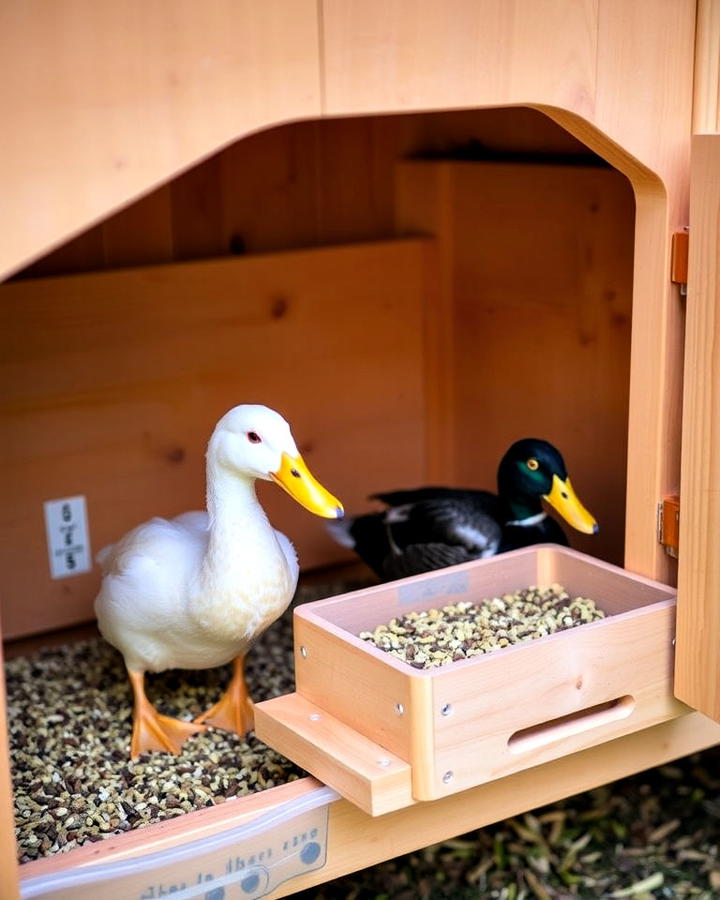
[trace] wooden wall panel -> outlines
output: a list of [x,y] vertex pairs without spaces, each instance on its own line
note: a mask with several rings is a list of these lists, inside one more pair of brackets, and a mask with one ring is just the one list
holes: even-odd
[[178,0],[174,3],[133,0],[119,4],[94,3],[87,0],[63,0],[49,5],[41,0],[7,0],[0,7],[0,115],[12,127],[5,130],[0,191],[3,197],[4,239],[0,248],[0,274],[12,271],[211,153],[255,129],[302,116],[317,117],[321,114],[317,0],[209,0],[200,6],[193,0]]
[[[171,191],[168,185],[162,187],[110,217],[102,225],[91,230],[102,235],[103,265],[86,265],[85,270],[143,265],[149,262],[160,263],[170,262],[174,258],[175,252],[171,213]],[[51,268],[47,265],[45,274],[51,274]]]
[[[226,243],[249,252],[257,252],[291,247],[312,246],[321,243],[319,195],[325,173],[320,172],[318,146],[325,123],[300,122],[262,132],[237,142],[219,155],[222,174],[223,220]],[[336,157],[333,167],[349,173],[342,158]],[[362,180],[365,173],[357,173],[357,177]]]
[[[417,227],[423,224],[438,235],[440,255],[446,254],[452,280],[452,338],[445,362],[454,372],[451,401],[455,411],[453,481],[458,484],[494,489],[498,461],[507,447],[519,437],[538,436],[554,442],[563,453],[576,491],[601,524],[600,534],[591,538],[565,528],[574,547],[619,564],[623,563],[630,363],[634,207],[631,189],[625,178],[608,169],[488,163],[405,163],[400,170],[399,214]],[[431,198],[424,209],[418,208],[418,197]]]
[[312,0],[235,3],[213,0],[198,11],[195,3],[130,3],[108,8],[75,0],[62,0],[49,10],[38,0],[10,0],[1,7],[2,113],[14,126],[6,136],[2,186],[4,207],[13,224],[0,256],[0,272],[9,272],[64,239],[238,137],[291,118],[527,104],[547,109],[579,134],[589,128],[593,140],[637,169],[633,157],[665,179],[683,176],[678,167],[686,158],[691,99],[695,5],[691,0],[558,0],[540,5],[529,0],[457,0],[429,3],[327,0],[318,7]]
[[[87,230],[43,256],[35,263],[19,273],[19,277],[41,277],[53,275],[98,270],[106,267],[103,229],[100,225]],[[140,233],[144,244],[147,234],[144,222]],[[118,221],[118,216],[112,218],[112,229],[117,233],[116,225]],[[133,212],[137,211],[141,204],[137,203],[132,205]],[[119,230],[122,235],[125,230]]]
[[[457,408],[465,414],[458,417],[457,450],[465,457],[457,475],[465,481],[477,471],[480,456],[494,475],[501,453],[515,438],[538,435],[556,444],[563,454],[577,492],[599,521],[601,533],[592,538],[564,528],[573,546],[620,565],[624,560],[632,274],[633,198],[628,183],[614,171],[493,166],[485,173],[473,169],[461,170],[456,186],[456,282],[458,343],[456,353]],[[482,205],[469,201],[474,193],[482,196]]]
[[720,4],[715,0],[698,0],[695,54],[694,102],[693,109],[693,134],[720,132]]
[[598,0],[598,43],[596,95],[593,114],[589,118],[600,130],[660,177],[668,186],[671,215],[687,211],[687,200],[694,58],[696,0]]
[[572,128],[584,129],[583,122],[596,127],[595,139],[610,157],[622,157],[637,168],[637,161],[665,179],[682,176],[677,164],[686,163],[692,102],[695,0],[552,0],[539,4],[531,0],[431,0],[420,5],[410,0],[323,0],[323,34],[325,111],[331,115],[405,110],[524,105],[542,108]]
[[326,112],[331,115],[386,110],[472,107],[513,103],[541,102],[590,113],[596,88],[594,64],[597,50],[597,0],[554,0],[540,4],[527,0],[430,0],[420,4],[407,0],[391,3],[376,0],[323,0],[323,33]]
[[225,256],[229,251],[223,230],[223,180],[219,157],[216,155],[202,165],[193,167],[172,181],[170,186],[173,251],[177,260]]
[[[81,494],[87,497],[93,552],[152,515],[172,515],[204,505],[204,450],[215,422],[228,408],[242,402],[264,402],[281,410],[291,422],[299,445],[314,473],[351,509],[366,507],[366,494],[377,484],[413,484],[424,479],[423,317],[427,240],[413,240],[358,246],[17,282],[0,287],[4,325],[0,351],[2,435],[0,455],[7,486],[0,525],[3,578],[3,632],[6,638],[89,619],[98,572],[53,581],[49,578],[42,501]],[[273,521],[295,541],[304,568],[348,557],[328,536],[321,521],[300,508],[273,486],[261,485],[260,495]]]
[[284,125],[248,136],[115,214],[19,273],[18,277],[34,277],[245,252],[254,253],[386,237],[395,234],[395,162],[406,157],[474,155],[546,157],[568,159],[594,159],[592,152],[543,114],[531,109],[517,108],[333,119]]
[[720,356],[717,349],[720,336],[720,262],[718,256],[720,241],[720,135],[698,135],[693,138],[687,309],[687,327],[683,421],[683,457],[681,491],[679,566],[675,687],[676,696],[716,720],[720,720],[720,480]]

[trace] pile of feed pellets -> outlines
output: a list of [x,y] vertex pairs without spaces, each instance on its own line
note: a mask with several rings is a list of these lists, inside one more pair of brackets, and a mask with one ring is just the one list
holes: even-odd
[[378,626],[372,631],[362,631],[359,637],[418,669],[433,668],[494,651],[518,643],[542,637],[604,618],[605,614],[591,598],[572,597],[559,583],[542,588],[533,586],[477,602],[463,601],[436,609],[408,613]]
[[[185,741],[181,754],[149,753],[132,762],[129,757],[133,699],[121,654],[99,637],[77,642],[49,646],[5,661],[11,770],[19,861],[26,862],[201,809],[230,802],[236,798],[297,779],[306,773],[260,740],[251,731],[246,737],[212,728]],[[190,721],[217,701],[231,676],[231,665],[218,668],[198,671],[174,670],[145,677],[148,697],[162,713]],[[295,690],[291,608],[260,637],[247,657],[246,675],[251,694],[258,702]],[[354,589],[355,584],[337,583],[299,588],[293,605]]]

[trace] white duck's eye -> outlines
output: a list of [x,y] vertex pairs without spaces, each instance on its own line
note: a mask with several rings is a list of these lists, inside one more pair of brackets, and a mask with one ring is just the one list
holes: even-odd
[[252,443],[257,444],[262,442],[262,438],[254,431],[251,431],[247,433],[248,440]]

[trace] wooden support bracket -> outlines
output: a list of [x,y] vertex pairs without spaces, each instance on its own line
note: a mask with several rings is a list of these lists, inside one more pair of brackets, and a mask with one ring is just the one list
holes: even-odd
[[336,790],[370,815],[375,816],[413,805],[410,765],[374,742],[358,733],[297,693],[293,693],[255,704],[255,730],[258,737],[282,753],[323,782]]
[[671,252],[671,281],[681,286],[681,294],[685,295],[687,286],[688,274],[689,231],[685,229],[682,231],[673,233],[672,237]]
[[658,540],[664,547],[667,554],[674,558],[678,558],[679,552],[679,531],[680,499],[676,495],[664,498],[658,505]]

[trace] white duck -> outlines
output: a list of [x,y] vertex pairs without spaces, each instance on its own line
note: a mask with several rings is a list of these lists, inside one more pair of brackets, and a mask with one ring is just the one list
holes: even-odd
[[[343,516],[343,506],[313,478],[300,456],[287,422],[276,412],[262,405],[244,405],[233,408],[219,420],[207,449],[207,512],[188,512],[170,520],[155,518],[132,530],[116,544],[101,551],[97,557],[103,569],[103,581],[94,605],[101,634],[123,654],[135,697],[131,758],[148,750],[166,750],[178,754],[185,739],[210,724],[245,734],[253,725],[253,706],[244,678],[244,657],[252,641],[283,612],[294,594],[298,576],[298,561],[290,540],[271,526],[255,495],[255,480],[273,480],[313,513],[330,519]],[[158,714],[144,693],[144,673],[176,668],[208,668],[222,665],[234,659],[234,674],[221,701],[191,723]]]

